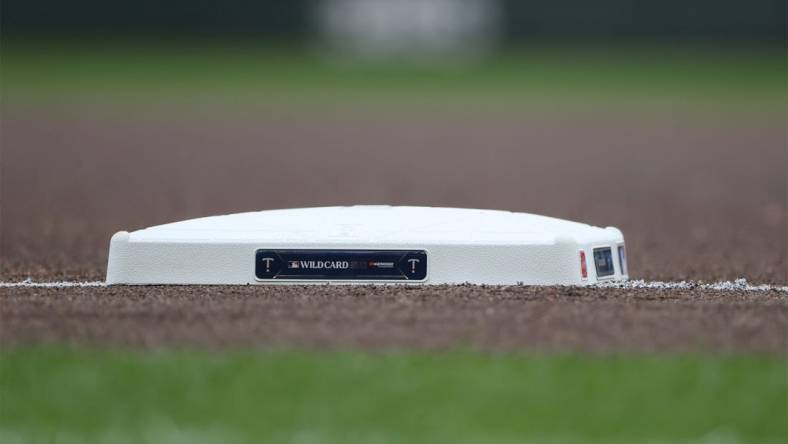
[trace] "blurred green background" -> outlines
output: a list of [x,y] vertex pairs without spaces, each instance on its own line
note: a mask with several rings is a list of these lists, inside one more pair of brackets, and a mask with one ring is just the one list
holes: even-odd
[[784,73],[781,52],[767,50],[721,50],[717,48],[614,47],[581,49],[525,47],[503,51],[482,62],[458,65],[453,60],[437,66],[409,62],[328,61],[308,51],[287,52],[280,48],[212,44],[197,51],[193,47],[123,44],[111,47],[56,44],[12,47],[5,52],[2,70],[4,99],[9,103],[21,102],[102,103],[204,103],[208,104],[290,106],[346,104],[388,106],[407,105],[551,107],[559,104],[583,107],[620,105],[648,106],[757,107],[777,110],[784,100]]
[[68,2],[11,0],[2,3],[2,93],[5,103],[37,101],[151,103],[208,101],[212,103],[273,105],[360,104],[393,105],[402,104],[546,106],[568,104],[599,107],[615,104],[668,106],[703,105],[708,109],[724,105],[778,108],[784,99],[784,3],[777,1],[700,1],[688,3],[674,0],[650,4],[611,0],[591,4],[583,1],[539,2],[469,0],[367,1],[358,0],[242,1],[101,2],[88,0]]

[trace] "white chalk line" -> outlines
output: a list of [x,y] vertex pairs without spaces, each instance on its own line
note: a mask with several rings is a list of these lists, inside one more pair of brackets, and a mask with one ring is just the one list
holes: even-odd
[[36,282],[29,278],[25,280],[17,282],[0,282],[0,288],[63,288],[86,287],[107,287],[106,283],[102,281],[64,281],[42,282]]
[[653,281],[635,280],[611,282],[603,282],[592,285],[591,287],[602,288],[643,289],[691,290],[734,291],[765,292],[772,291],[788,293],[788,286],[760,284],[750,284],[746,279],[740,278],[733,281],[723,281],[712,283],[706,283],[698,281],[687,281],[673,282]]
[[[734,281],[723,281],[712,283],[706,283],[698,281],[689,281],[671,282],[638,280],[603,282],[592,285],[589,288],[649,289],[662,290],[705,290],[729,292],[768,292],[772,291],[788,293],[788,286],[760,284],[751,284],[745,279],[741,278]],[[0,288],[71,288],[104,287],[109,286],[104,281],[68,281],[36,282],[31,279],[17,282],[0,282]]]

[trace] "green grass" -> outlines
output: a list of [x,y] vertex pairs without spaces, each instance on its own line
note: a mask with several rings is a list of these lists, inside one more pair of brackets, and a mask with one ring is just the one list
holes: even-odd
[[33,45],[7,44],[3,47],[0,74],[4,102],[77,101],[104,101],[148,104],[167,100],[265,104],[377,103],[392,104],[432,103],[452,106],[573,104],[591,106],[614,103],[675,106],[699,104],[781,108],[785,98],[785,58],[782,50],[727,49],[686,49],[647,47],[580,49],[552,48],[523,48],[510,50],[482,62],[421,65],[410,63],[371,63],[328,61],[312,52],[243,46],[116,45],[103,47],[50,43]]
[[784,442],[788,434],[788,361],[779,358],[732,356],[614,356],[502,354],[494,355],[460,352],[429,354],[394,352],[390,353],[266,351],[205,352],[201,351],[93,351],[49,347],[6,350],[0,356],[0,442],[197,442],[359,443],[394,442],[424,443],[605,442],[630,443],[682,442]]

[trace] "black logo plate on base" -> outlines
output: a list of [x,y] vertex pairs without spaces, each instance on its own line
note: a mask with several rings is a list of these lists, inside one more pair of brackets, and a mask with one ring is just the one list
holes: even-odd
[[427,253],[422,250],[296,250],[284,249],[264,250],[256,250],[255,263],[255,273],[258,280],[364,280],[421,281],[427,277]]

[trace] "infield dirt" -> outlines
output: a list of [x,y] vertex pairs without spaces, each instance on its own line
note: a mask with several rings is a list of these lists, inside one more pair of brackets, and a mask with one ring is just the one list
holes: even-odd
[[168,287],[5,290],[0,302],[0,342],[6,344],[30,344],[118,345],[135,347],[192,346],[215,348],[290,346],[321,349],[441,349],[464,348],[499,351],[531,350],[535,351],[634,352],[746,352],[778,354],[788,351],[785,328],[788,323],[788,296],[784,293],[751,293],[562,288],[449,286],[431,287],[312,287]]
[[[716,281],[745,277],[754,283],[788,283],[786,172],[788,168],[784,118],[778,115],[618,114],[578,113],[557,117],[526,110],[521,112],[345,111],[197,110],[49,109],[38,108],[4,109],[2,120],[1,280],[102,280],[111,233],[195,217],[272,208],[377,203],[491,208],[538,213],[622,229],[627,240],[631,276],[644,279]],[[785,352],[788,306],[785,293],[549,288],[460,287],[417,288],[321,287],[260,288],[238,287],[127,287],[68,289],[0,289],[0,339],[3,344],[54,342],[119,344],[150,347],[165,345],[232,346],[382,347],[520,349],[611,351],[689,350]]]

